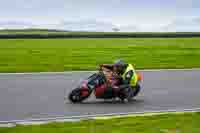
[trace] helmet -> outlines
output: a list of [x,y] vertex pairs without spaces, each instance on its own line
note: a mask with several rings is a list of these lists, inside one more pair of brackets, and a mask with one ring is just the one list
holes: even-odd
[[118,61],[117,59],[114,63],[114,66],[126,66],[127,64],[124,60],[120,59]]
[[127,66],[127,64],[124,60],[120,59],[118,61],[117,59],[114,63],[114,65],[115,71],[119,74],[123,74],[123,73]]

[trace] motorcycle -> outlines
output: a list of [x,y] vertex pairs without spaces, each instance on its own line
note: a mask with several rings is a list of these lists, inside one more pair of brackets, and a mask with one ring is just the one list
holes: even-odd
[[[105,68],[100,65],[100,68],[98,72],[92,75],[87,79],[81,82],[79,86],[71,91],[68,96],[68,99],[73,103],[80,103],[85,100],[93,93],[97,99],[114,99],[119,98],[123,102],[126,97],[124,90],[126,89],[113,89],[115,88],[109,89],[108,90],[109,86],[117,86],[120,82],[120,78],[115,75],[110,68]],[[137,96],[140,91],[140,89],[141,87],[137,88],[130,88],[132,89],[131,91],[133,92],[131,97],[133,98],[133,97]],[[137,72],[138,81],[138,85],[142,84],[141,83],[142,79],[141,73]],[[130,91],[129,89],[128,91]]]

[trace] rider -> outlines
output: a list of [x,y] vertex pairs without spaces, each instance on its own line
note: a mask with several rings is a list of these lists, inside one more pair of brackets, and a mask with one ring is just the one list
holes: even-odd
[[[138,93],[140,89],[140,85],[138,83],[138,77],[132,64],[129,64],[125,62],[126,61],[120,59],[120,60],[115,61],[113,67],[113,72],[117,74],[117,75],[121,77],[121,84],[117,87],[120,89],[124,89],[124,90],[126,97],[128,100],[133,96],[137,95],[137,93]],[[131,91],[134,90],[136,91]]]
[[[140,85],[138,83],[138,78],[134,68],[133,65],[129,64],[122,60],[116,60],[113,65],[106,64],[100,65],[103,67],[112,71],[115,79],[115,78],[120,80],[120,83],[117,83],[117,85],[112,85],[107,86],[107,89],[103,90],[99,89],[102,94],[106,91],[105,95],[104,96],[106,97],[112,94],[113,93],[117,92],[120,90],[122,90],[124,92],[125,96],[125,98],[129,100],[130,99],[138,93],[140,89]],[[103,86],[104,82],[105,84],[104,77],[101,76],[103,75],[98,75],[94,77],[88,83],[88,87],[92,89],[96,88],[95,87],[95,84],[102,84]],[[137,89],[132,89],[135,88]],[[136,91],[131,91],[134,90]]]

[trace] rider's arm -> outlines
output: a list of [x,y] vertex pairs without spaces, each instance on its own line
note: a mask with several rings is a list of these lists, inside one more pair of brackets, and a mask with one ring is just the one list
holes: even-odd
[[123,84],[130,84],[130,82],[132,78],[132,77],[134,74],[135,73],[131,70],[127,72],[125,76],[125,79],[123,80]]

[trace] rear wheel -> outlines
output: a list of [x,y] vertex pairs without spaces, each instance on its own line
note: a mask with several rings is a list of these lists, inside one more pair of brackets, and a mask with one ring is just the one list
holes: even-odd
[[140,84],[137,84],[134,89],[135,89],[133,95],[133,97],[137,96],[139,93],[141,89],[141,88]]
[[89,97],[89,92],[87,96],[82,96],[82,90],[79,88],[74,89],[71,93],[70,93],[68,97],[71,102],[75,103],[79,103],[83,101],[84,100]]
[[129,87],[121,89],[118,96],[121,100],[122,101],[124,101],[126,98],[127,101],[131,101],[134,96],[134,92],[131,87]]
[[118,94],[118,96],[122,102],[126,99],[126,95],[124,91],[122,90],[120,90]]

